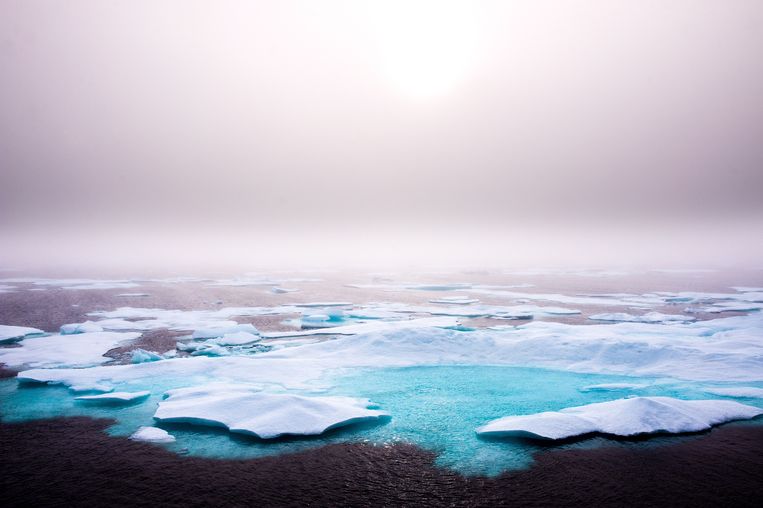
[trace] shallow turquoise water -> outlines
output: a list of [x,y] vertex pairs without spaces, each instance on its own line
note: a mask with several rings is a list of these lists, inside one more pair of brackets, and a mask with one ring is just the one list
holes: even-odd
[[[381,445],[397,441],[411,442],[438,453],[437,464],[468,474],[497,474],[505,470],[527,466],[541,446],[525,440],[485,440],[476,436],[474,429],[492,419],[509,415],[526,414],[615,399],[631,395],[661,395],[687,399],[728,398],[704,393],[700,386],[681,382],[633,377],[574,373],[527,368],[484,366],[436,366],[343,371],[324,380],[332,387],[322,393],[368,398],[392,415],[386,422],[339,429],[320,437],[269,441],[231,434],[227,430],[188,425],[160,425],[177,437],[177,442],[166,446],[179,453],[222,458],[247,458],[298,451],[310,447],[353,440],[367,440]],[[48,417],[81,415],[116,419],[117,423],[108,430],[113,435],[130,436],[140,425],[153,425],[153,414],[163,392],[168,389],[196,384],[187,379],[164,379],[160,384],[134,383],[118,385],[116,391],[151,390],[153,394],[146,400],[128,405],[101,405],[75,400],[72,392],[60,386],[19,386],[15,379],[0,381],[0,413],[3,421],[21,421]],[[640,389],[586,392],[579,391],[585,386],[605,383],[650,383],[649,387]],[[596,446],[604,439],[597,438],[561,446],[565,447]],[[628,446],[647,446],[674,438],[657,438]],[[762,405],[761,399],[736,399],[749,404]]]

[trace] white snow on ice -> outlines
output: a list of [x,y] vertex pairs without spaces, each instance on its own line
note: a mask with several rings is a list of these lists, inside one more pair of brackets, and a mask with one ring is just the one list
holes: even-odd
[[20,347],[10,348],[0,348],[0,362],[12,367],[27,366],[37,368],[72,367],[86,367],[100,364],[113,360],[102,355],[122,343],[139,337],[140,333],[96,332],[71,335],[54,335],[42,337],[27,338],[18,343]]
[[523,437],[557,440],[595,432],[621,436],[629,436],[659,432],[676,433],[695,432],[708,429],[712,426],[734,420],[753,418],[763,413],[760,408],[725,400],[694,400],[688,401],[667,397],[635,397],[563,409],[557,412],[546,412],[529,415],[510,416],[494,420],[477,429],[478,434],[488,436]]
[[152,427],[142,426],[135,433],[131,435],[129,439],[139,441],[162,443],[170,443],[175,441],[175,437],[164,430],[156,427]]
[[25,337],[32,335],[40,335],[46,333],[39,329],[30,327],[4,325],[0,325],[0,343],[13,341],[22,339]]
[[226,427],[232,432],[253,435],[266,440],[285,435],[318,435],[330,429],[365,421],[375,420],[388,415],[379,409],[369,409],[369,400],[346,397],[311,397],[282,393],[267,393],[247,385],[214,384],[204,386],[170,390],[156,411],[154,418],[161,422],[179,422]]

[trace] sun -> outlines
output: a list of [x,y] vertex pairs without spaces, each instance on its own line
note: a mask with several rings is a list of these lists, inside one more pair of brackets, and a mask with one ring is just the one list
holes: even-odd
[[379,65],[385,79],[399,92],[414,99],[430,99],[444,96],[450,93],[469,77],[478,57],[480,34],[475,3],[456,0],[437,0],[411,1],[389,0],[374,4],[373,12],[375,31],[374,35],[380,61]]

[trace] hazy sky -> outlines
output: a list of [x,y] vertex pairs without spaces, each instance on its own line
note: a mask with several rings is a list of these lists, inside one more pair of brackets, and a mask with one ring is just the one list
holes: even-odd
[[64,232],[79,241],[121,236],[144,242],[188,233],[201,243],[225,242],[226,234],[284,242],[295,248],[342,230],[350,240],[372,236],[398,248],[421,230],[464,239],[478,231],[502,242],[519,242],[523,230],[546,231],[550,237],[569,227],[601,230],[601,236],[632,227],[648,232],[665,223],[716,243],[731,229],[742,230],[732,251],[758,252],[763,213],[763,3],[759,0],[690,0],[322,1],[0,0],[0,232],[10,244],[38,245]]

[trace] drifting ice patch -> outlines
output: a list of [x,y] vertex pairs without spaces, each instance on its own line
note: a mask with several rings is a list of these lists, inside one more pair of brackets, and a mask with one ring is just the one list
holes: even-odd
[[503,437],[523,437],[554,440],[569,438],[595,432],[620,436],[629,436],[662,432],[673,433],[696,432],[706,430],[715,425],[735,420],[753,418],[763,413],[760,408],[724,400],[699,400],[687,401],[666,397],[635,397],[563,409],[558,412],[546,412],[530,415],[505,417],[492,421],[476,430],[479,435]]
[[164,430],[156,427],[150,427],[142,426],[135,433],[131,435],[129,439],[137,441],[141,441],[161,443],[170,443],[175,441],[175,437],[171,435]]
[[192,339],[207,339],[224,337],[226,335],[242,332],[252,335],[258,335],[259,333],[257,329],[251,324],[237,324],[239,325],[215,328],[199,329],[194,331],[192,335]]
[[245,331],[241,331],[237,332],[224,334],[222,337],[209,339],[210,340],[204,341],[208,344],[212,344],[220,346],[239,346],[251,344],[261,340],[261,336]]
[[153,418],[161,422],[177,422],[226,427],[231,432],[251,435],[264,439],[270,439],[285,435],[319,435],[330,429],[366,421],[378,420],[389,415],[377,409],[369,409],[369,400],[346,397],[308,397],[290,394],[278,394],[262,392],[245,385],[210,385],[167,391],[165,400],[161,401]]
[[455,296],[453,297],[443,297],[429,300],[430,303],[441,304],[449,304],[466,305],[480,302],[479,299],[475,299],[462,296]]
[[45,333],[42,330],[35,328],[19,326],[0,325],[0,343],[20,340],[26,337],[36,335],[41,335]]
[[305,329],[301,330],[277,332],[261,333],[262,338],[277,338],[316,335],[354,335],[366,333],[401,329],[424,328],[445,328],[454,327],[460,325],[460,321],[456,318],[452,317],[431,317],[427,318],[393,321],[376,321],[365,323],[324,328]]
[[148,351],[140,348],[138,348],[132,351],[131,363],[135,364],[149,362],[158,361],[164,359],[164,357],[158,353],[152,351]]
[[150,395],[151,391],[139,391],[137,392],[115,392],[96,395],[79,396],[74,398],[77,400],[103,402],[115,403],[113,402],[122,403],[132,402],[146,398]]
[[85,333],[96,332],[100,332],[104,331],[102,327],[98,324],[91,321],[87,321],[82,323],[75,323],[62,325],[60,328],[60,335],[67,335]]
[[65,367],[87,367],[104,363],[113,360],[102,355],[122,343],[139,337],[140,333],[95,332],[72,335],[57,335],[35,338],[24,339],[19,343],[21,347],[0,349],[0,361],[11,367],[26,365],[38,368]]
[[591,315],[587,319],[598,321],[621,322],[648,323],[684,323],[696,321],[696,318],[692,316],[669,314],[665,314],[657,312],[651,312],[641,315],[634,315],[626,313],[606,313]]
[[287,293],[298,292],[299,290],[300,289],[290,288],[284,288],[276,286],[271,288],[271,292],[275,294],[282,294]]

